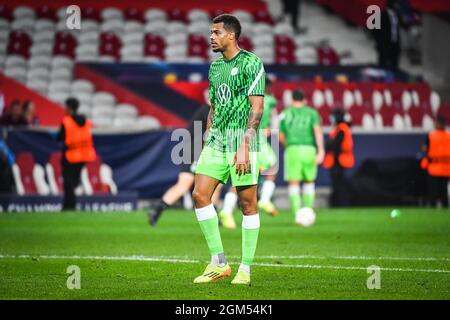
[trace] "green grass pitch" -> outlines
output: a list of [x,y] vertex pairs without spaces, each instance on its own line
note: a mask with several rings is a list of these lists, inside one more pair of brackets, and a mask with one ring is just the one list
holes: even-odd
[[[275,217],[261,215],[261,231],[254,265],[252,269],[252,287],[231,286],[231,276],[211,284],[195,285],[191,281],[202,272],[209,258],[207,247],[193,212],[185,210],[167,210],[156,228],[149,227],[145,212],[121,213],[60,213],[0,214],[0,299],[237,299],[450,299],[450,214],[447,210],[402,209],[402,215],[394,219],[389,216],[390,209],[317,209],[317,223],[309,228],[301,228],[293,224],[293,217],[285,211]],[[235,275],[241,255],[241,229],[227,230],[220,228],[225,251]],[[71,264],[80,267],[81,289],[69,290],[66,283],[69,276],[67,269]],[[371,274],[366,269],[373,265],[380,267],[380,289],[368,289],[367,281]],[[241,217],[236,211],[235,216],[240,226]]]

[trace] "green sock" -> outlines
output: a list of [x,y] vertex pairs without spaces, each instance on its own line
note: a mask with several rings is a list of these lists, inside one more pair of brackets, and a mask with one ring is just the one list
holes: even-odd
[[313,208],[314,207],[315,195],[315,184],[313,183],[306,183],[308,184],[304,184],[303,191],[303,207]]
[[313,208],[314,206],[315,194],[304,194],[303,197],[303,205],[304,207]]
[[250,222],[243,222],[242,231],[242,258],[241,262],[243,265],[250,266],[252,263],[254,258],[257,245],[259,230],[259,216],[244,216],[244,219],[249,219]]
[[290,195],[289,197],[290,207],[291,205],[291,210],[295,215],[299,208],[300,210],[301,203],[301,199],[300,195]]
[[219,229],[218,218],[216,214],[215,216],[207,220],[199,221],[200,227],[205,237],[211,256],[220,254],[224,252],[220,234]]

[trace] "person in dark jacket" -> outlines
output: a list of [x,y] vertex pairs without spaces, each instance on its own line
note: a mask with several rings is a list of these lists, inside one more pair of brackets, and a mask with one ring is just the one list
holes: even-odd
[[350,199],[351,185],[346,174],[347,170],[353,167],[355,162],[353,152],[353,141],[350,126],[345,120],[345,113],[339,109],[333,110],[332,119],[335,127],[330,134],[330,138],[326,145],[326,155],[323,164],[324,168],[329,169],[332,186],[332,192],[330,200],[330,205],[334,207],[339,206],[346,206],[350,205]]
[[400,26],[399,16],[397,10],[398,0],[387,0],[385,9],[381,13],[381,29],[374,29],[374,34],[378,56],[378,63],[379,67],[391,70],[398,70],[399,60],[401,51]]

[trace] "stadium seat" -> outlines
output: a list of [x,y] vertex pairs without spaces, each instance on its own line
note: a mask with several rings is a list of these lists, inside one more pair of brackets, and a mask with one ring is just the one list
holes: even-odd
[[34,29],[35,21],[34,19],[26,18],[16,18],[11,24],[11,29],[14,30],[18,30],[26,32],[31,35],[34,33],[35,27]]
[[12,31],[9,35],[9,39],[8,43],[7,52],[9,54],[17,54],[27,58],[29,58],[30,54],[30,50],[32,43],[32,42],[31,38],[29,34],[23,31]]
[[144,22],[144,17],[141,11],[142,10],[140,10],[136,8],[126,8],[124,12],[124,16],[127,21],[131,21]]
[[15,68],[13,67],[25,68],[27,67],[27,63],[24,57],[20,55],[8,55],[6,58],[4,66],[6,68]]
[[117,118],[121,117],[128,118],[133,118],[137,117],[138,113],[138,112],[135,106],[132,105],[127,103],[122,103],[117,105],[114,112],[115,112],[115,117]]
[[[83,21],[90,20],[97,21],[97,22],[101,21],[100,15],[97,9],[96,9],[92,7],[87,7],[83,6],[82,8],[81,6],[81,16],[83,17]],[[85,27],[82,21],[82,29],[86,31]]]
[[165,20],[154,20],[147,22],[144,28],[145,32],[151,34],[162,36],[165,34],[166,28],[168,24]]
[[191,34],[188,38],[188,56],[192,57],[194,56],[198,56],[206,59],[208,58],[208,54],[209,46],[208,41],[205,37]]
[[50,7],[46,5],[45,5],[37,7],[36,10],[36,16],[40,19],[46,19],[50,21],[55,22],[57,19],[57,17],[54,10]]
[[48,97],[49,99],[62,105],[64,105],[66,100],[69,96],[69,94],[65,92],[62,92],[58,91],[60,92],[49,93]]
[[168,16],[169,20],[174,21],[182,22],[183,24],[188,22],[188,20],[186,14],[181,10],[175,7],[168,11]]
[[13,163],[13,175],[17,191],[19,195],[34,194],[47,195],[51,192],[45,180],[45,173],[42,167],[38,164],[35,161],[32,154],[28,152],[23,152],[18,154],[17,153],[15,165]]
[[362,125],[363,129],[369,131],[374,130],[376,129],[376,125],[374,119],[370,114],[366,113],[365,113],[362,118]]
[[69,94],[70,92],[70,84],[69,82],[65,82],[57,81],[58,82],[53,82],[49,85],[48,90],[49,94],[58,93],[56,92],[61,92]]
[[12,67],[14,68],[9,68],[5,69],[5,75],[14,79],[22,83],[25,83],[27,78],[27,72],[25,68],[21,67]]
[[36,33],[38,33],[44,31],[53,31],[55,30],[55,26],[54,22],[47,19],[41,19],[43,18],[36,20],[34,27]]
[[154,8],[150,8],[152,9],[149,9],[145,12],[144,17],[147,22],[158,21],[167,21],[167,15],[165,11],[160,9]]
[[253,50],[253,46],[252,42],[249,37],[244,36],[240,36],[239,41],[239,47],[245,50],[252,52]]
[[116,100],[114,96],[110,93],[105,91],[100,91],[93,94],[92,102],[93,106],[108,106],[112,107],[116,104]]
[[238,9],[231,12],[232,15],[236,16],[241,23],[252,23],[253,21],[253,16],[247,11]]
[[122,19],[112,19],[110,20],[108,19],[101,24],[100,29],[101,32],[108,33],[108,32],[118,34],[116,35],[120,35],[122,32],[124,27],[124,23]]
[[12,12],[9,7],[2,4],[0,6],[0,17],[8,21],[9,21],[13,20],[13,16]]
[[98,21],[91,19],[87,18],[83,18],[81,22],[81,28],[83,31],[83,33],[93,31],[100,32],[100,25]]
[[51,61],[51,65],[52,69],[65,68],[72,70],[73,68],[74,63],[72,59],[69,57],[63,55],[59,56],[60,55],[54,55]]
[[94,91],[94,86],[90,81],[81,79],[76,79],[78,80],[73,81],[71,85],[71,93],[74,94],[84,92],[92,95]]
[[270,14],[267,10],[257,10],[254,15],[254,20],[257,22],[264,23],[272,25],[273,24],[273,20]]
[[79,35],[77,41],[79,45],[88,44],[98,45],[100,36],[100,33],[101,32],[92,30],[93,31],[84,32]]
[[144,129],[157,129],[161,127],[160,122],[155,118],[151,116],[140,116],[138,120],[138,127]]
[[28,19],[32,19],[34,20],[36,15],[34,9],[28,6],[16,6],[13,11],[13,15],[14,19],[18,19],[23,18]]
[[63,184],[63,180],[61,163],[61,159],[62,155],[61,152],[55,152],[50,155],[48,162],[45,167],[46,174],[48,179],[50,191],[52,195],[57,195],[62,193],[64,189]]
[[113,7],[107,7],[102,10],[100,16],[103,21],[118,20],[123,20],[123,14],[121,10],[117,8]]
[[204,10],[200,9],[191,9],[187,14],[187,19],[192,23],[200,21],[204,21],[205,22],[210,23],[210,17],[208,12]]
[[101,33],[100,37],[100,41],[99,54],[105,56],[111,56],[115,58],[117,61],[120,57],[120,50],[122,46],[120,39],[115,33],[109,32],[105,32],[107,33]]
[[117,194],[118,190],[116,185],[113,179],[113,173],[111,167],[106,164],[102,162],[101,158],[98,155],[96,161],[92,162],[88,162],[82,170],[81,179],[83,187],[85,194],[89,195],[101,193],[106,193]]

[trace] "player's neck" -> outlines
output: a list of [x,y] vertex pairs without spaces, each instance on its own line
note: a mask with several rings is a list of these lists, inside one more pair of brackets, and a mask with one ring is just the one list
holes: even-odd
[[291,105],[295,108],[300,108],[304,107],[304,104],[302,103],[294,103]]
[[227,61],[231,60],[238,55],[241,50],[238,46],[233,46],[224,51],[222,53],[224,60]]

